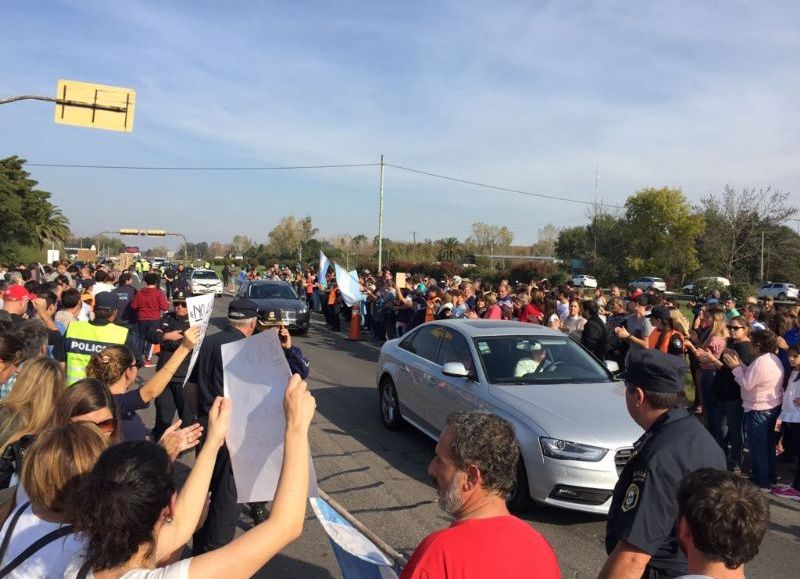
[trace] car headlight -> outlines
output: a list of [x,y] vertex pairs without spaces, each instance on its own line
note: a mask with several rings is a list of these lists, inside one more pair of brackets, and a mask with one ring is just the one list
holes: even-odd
[[551,458],[565,460],[574,460],[594,462],[600,461],[607,453],[608,449],[557,439],[545,437],[540,437],[540,444],[544,455]]
[[304,314],[308,311],[306,306],[301,306],[297,311],[298,314]]

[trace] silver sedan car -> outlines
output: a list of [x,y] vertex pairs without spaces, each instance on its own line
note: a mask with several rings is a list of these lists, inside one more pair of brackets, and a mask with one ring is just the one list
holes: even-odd
[[634,441],[641,436],[642,430],[630,417],[626,408],[624,387],[599,360],[564,334],[536,325],[505,321],[483,320],[449,320],[426,323],[399,339],[386,342],[381,350],[377,373],[381,419],[386,428],[397,429],[406,421],[435,440],[445,428],[448,415],[454,411],[479,410],[492,412],[510,421],[515,428],[521,452],[516,488],[508,500],[511,510],[524,510],[533,501],[569,509],[600,514],[607,513],[618,474],[632,454]]

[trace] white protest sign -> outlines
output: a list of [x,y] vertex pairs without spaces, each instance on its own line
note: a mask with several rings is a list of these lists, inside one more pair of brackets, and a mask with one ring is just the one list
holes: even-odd
[[[286,388],[291,372],[279,340],[277,330],[273,329],[253,335],[249,338],[222,345],[223,376],[225,396],[230,399],[231,411],[226,443],[230,455],[239,503],[273,501],[282,466],[284,445],[285,421],[283,402]],[[309,496],[317,496],[317,485],[312,462],[310,460]]]
[[214,298],[213,293],[200,296],[195,296],[187,298],[188,319],[191,328],[199,325],[201,329],[200,335],[191,355],[190,361],[184,382],[184,387],[189,377],[196,362],[213,310]]

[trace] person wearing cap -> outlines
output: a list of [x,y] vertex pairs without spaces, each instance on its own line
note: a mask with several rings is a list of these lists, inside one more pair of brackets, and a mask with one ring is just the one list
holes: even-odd
[[[197,404],[196,411],[197,419],[207,431],[209,413],[217,396],[224,396],[222,346],[252,336],[256,329],[258,305],[248,298],[239,298],[231,301],[228,306],[228,325],[221,331],[212,335],[206,335],[202,343],[194,366],[188,379],[186,397],[190,397],[196,386]],[[237,502],[237,496],[230,458],[227,448],[223,446],[218,453],[210,487],[211,497],[208,515],[203,526],[195,532],[193,539],[193,554],[197,555],[214,550],[229,543],[234,537],[240,508]]]
[[[273,328],[277,330],[280,343],[292,374],[299,374],[304,381],[309,375],[309,361],[304,357],[300,348],[293,346],[290,332],[285,327],[282,322],[281,310],[272,308],[259,308],[257,318],[255,333],[267,331]],[[269,514],[265,502],[250,503],[250,514],[254,525],[259,524],[267,519]]]
[[[164,315],[156,326],[151,327],[145,337],[148,342],[161,345],[156,368],[157,372],[162,369],[179,347],[183,339],[183,333],[190,327],[187,308],[186,295],[182,290],[173,291],[172,299],[173,311]],[[166,388],[155,400],[155,422],[152,432],[153,440],[159,440],[165,431],[172,423],[173,418],[176,412],[184,425],[189,423],[190,413],[185,406],[183,387],[191,357],[187,356],[172,376]]]
[[[103,350],[110,345],[127,345],[134,352],[138,351],[138,340],[134,333],[130,331],[125,327],[114,323],[117,314],[119,301],[117,295],[111,292],[100,292],[94,298],[94,320],[88,321],[77,321],[70,323],[61,343],[57,344],[53,351],[54,358],[65,363],[67,384],[70,385],[86,377],[86,368],[92,355]],[[137,364],[141,361],[137,355]]]
[[3,290],[3,310],[9,314],[12,327],[19,325],[26,317],[29,303],[35,300],[36,296],[32,294],[22,285],[12,284]]
[[687,572],[686,556],[680,551],[675,529],[678,517],[677,491],[681,480],[688,474],[702,468],[726,469],[725,456],[718,444],[702,424],[684,408],[684,381],[688,368],[684,359],[651,349],[638,349],[629,354],[625,376],[625,400],[629,414],[646,432],[634,443],[634,453],[622,471],[613,493],[607,526],[605,542],[608,558],[599,575],[599,579],[675,578]]
[[674,323],[668,307],[659,304],[653,307],[647,316],[650,320],[653,329],[648,338],[648,344],[649,348],[677,356],[683,356],[685,352],[685,341],[682,333],[674,327]]

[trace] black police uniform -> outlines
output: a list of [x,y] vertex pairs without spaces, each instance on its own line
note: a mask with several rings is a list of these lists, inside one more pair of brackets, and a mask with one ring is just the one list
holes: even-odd
[[[183,393],[184,383],[191,357],[187,356],[178,368],[165,389],[155,400],[156,415],[152,435],[154,440],[159,440],[165,431],[171,424],[176,411],[184,426],[190,422],[190,413],[186,407]],[[188,316],[179,316],[173,311],[162,317],[158,326],[152,327],[147,334],[146,339],[155,344],[160,344],[160,350],[156,371],[160,370],[167,362],[181,344],[182,339],[174,340],[165,340],[163,335],[175,331],[185,332],[190,327]],[[183,296],[183,292],[176,292],[176,296]]]
[[[615,487],[609,514],[605,542],[607,553],[611,554],[619,541],[623,541],[651,555],[644,578],[673,578],[687,573],[687,562],[677,543],[676,528],[678,515],[677,492],[680,481],[689,473],[702,468],[726,469],[725,457],[718,444],[700,422],[684,408],[674,408],[665,412],[634,445],[635,453],[624,468]],[[629,376],[642,356],[666,365],[681,365],[680,382],[686,372],[685,361],[652,349],[634,353],[629,360]],[[644,383],[625,377],[633,384]]]

